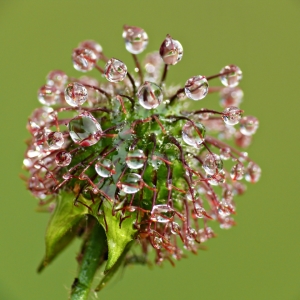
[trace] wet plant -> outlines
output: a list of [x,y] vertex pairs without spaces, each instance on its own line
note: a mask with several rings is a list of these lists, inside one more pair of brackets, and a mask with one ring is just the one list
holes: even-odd
[[[236,211],[235,198],[245,192],[246,188],[242,180],[254,183],[259,180],[261,169],[244,151],[236,149],[248,147],[258,127],[258,120],[252,116],[242,116],[243,112],[239,107],[244,94],[238,85],[243,76],[240,68],[234,65],[228,65],[212,76],[196,75],[186,79],[184,86],[167,86],[165,82],[170,69],[182,60],[183,48],[180,42],[167,35],[158,52],[147,54],[142,64],[137,55],[144,51],[148,43],[148,35],[143,29],[131,26],[124,26],[123,36],[126,49],[132,55],[135,65],[134,74],[129,72],[125,63],[118,59],[107,57],[98,43],[90,40],[81,42],[72,53],[73,68],[83,73],[96,68],[99,72],[99,78],[85,76],[77,78],[70,77],[62,71],[54,70],[47,75],[46,84],[38,90],[38,100],[42,106],[34,110],[26,125],[30,134],[23,164],[27,172],[26,183],[29,190],[39,201],[38,210],[52,212],[46,235],[46,252],[38,271],[42,271],[76,237],[82,238],[82,247],[78,255],[78,275],[73,282],[70,293],[70,299],[87,299],[96,271],[102,267],[102,278],[93,291],[100,291],[120,267],[135,263],[149,264],[152,257],[158,266],[166,261],[172,264],[184,257],[186,252],[197,253],[204,243],[215,236],[210,222],[218,222],[221,228],[228,229],[235,224],[233,217]],[[203,108],[198,110],[192,110],[188,107],[197,100],[209,105],[206,97],[212,93],[220,93],[221,111]],[[223,86],[211,86],[210,82],[218,78]]]

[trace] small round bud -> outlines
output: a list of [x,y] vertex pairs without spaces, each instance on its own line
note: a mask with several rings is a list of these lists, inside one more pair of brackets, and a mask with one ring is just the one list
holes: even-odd
[[174,65],[178,63],[182,58],[183,54],[183,48],[179,41],[175,40],[169,35],[167,35],[160,48],[160,54],[165,64],[170,65]]
[[127,51],[133,54],[138,54],[144,51],[148,43],[148,36],[146,32],[141,28],[130,26],[124,25],[124,30],[122,36],[124,38],[125,42],[125,46]]
[[125,64],[121,61],[117,59],[113,58],[111,58],[106,64],[104,74],[107,80],[111,82],[118,82],[123,81],[127,74],[127,68]]
[[208,81],[207,81],[205,76],[199,75],[198,76],[190,77],[185,84],[185,93],[187,97],[193,100],[200,100],[204,98],[207,95],[208,91]]
[[221,83],[225,86],[232,87],[236,87],[239,83],[239,82],[242,78],[242,71],[237,66],[233,65],[227,65],[220,71],[221,75],[223,73],[228,73],[220,76]]
[[82,72],[86,72],[89,71],[93,69],[97,61],[97,56],[94,51],[84,48],[77,48],[73,50],[72,57],[73,65],[75,69]]

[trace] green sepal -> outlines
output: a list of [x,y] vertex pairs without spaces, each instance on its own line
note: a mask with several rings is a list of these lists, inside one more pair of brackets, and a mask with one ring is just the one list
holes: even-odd
[[50,263],[69,245],[76,235],[79,224],[82,219],[87,213],[88,209],[82,205],[74,206],[74,195],[66,192],[61,192],[56,201],[57,201],[56,208],[51,218],[47,228],[46,233],[45,241],[46,247],[45,256],[42,262],[38,268],[38,272],[40,272]]
[[130,241],[126,246],[125,248],[114,264],[110,269],[105,271],[103,276],[100,282],[96,288],[95,289],[97,292],[103,289],[106,285],[111,279],[123,264],[126,255],[130,249],[134,242],[135,241]]
[[115,215],[112,215],[112,203],[106,202],[102,207],[104,215],[105,213],[106,224],[102,215],[94,215],[98,220],[105,230],[107,229],[106,233],[108,246],[108,258],[107,263],[105,269],[105,273],[109,271],[116,264],[118,260],[122,255],[126,248],[129,243],[134,239],[137,232],[133,225],[136,220],[136,212],[131,213],[127,213],[128,218],[124,219],[121,223],[120,220],[121,216],[120,213],[115,213]]

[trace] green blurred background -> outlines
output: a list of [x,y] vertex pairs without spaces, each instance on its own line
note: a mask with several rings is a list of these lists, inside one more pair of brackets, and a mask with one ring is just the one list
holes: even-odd
[[[244,76],[241,86],[246,94],[241,107],[249,114],[257,116],[260,121],[260,127],[249,150],[250,155],[264,170],[259,184],[249,186],[246,194],[238,199],[236,219],[239,225],[228,231],[218,231],[218,238],[207,243],[208,249],[179,262],[174,269],[167,262],[162,268],[156,267],[150,270],[146,267],[136,266],[127,269],[99,295],[100,299],[262,299],[300,299],[300,261],[299,222],[300,200],[297,194],[299,187],[299,129],[300,1],[277,1],[242,0],[213,1],[209,0],[177,1],[163,0],[95,1],[37,1],[31,0],[7,1],[1,0],[0,5],[0,80],[1,108],[1,192],[0,231],[1,235],[0,266],[0,300],[54,300],[67,299],[68,290],[76,273],[75,257],[79,245],[78,240],[66,251],[41,275],[36,274],[36,268],[42,258],[44,249],[44,234],[49,215],[35,213],[36,200],[26,191],[24,183],[19,179],[25,146],[24,141],[28,134],[25,129],[26,120],[33,109],[39,105],[36,96],[37,89],[44,83],[46,74],[53,69],[62,69],[70,75],[82,75],[73,69],[70,58],[71,51],[83,39],[95,39],[102,45],[107,56],[119,58],[132,67],[131,57],[125,50],[121,34],[123,24],[134,25],[144,28],[150,37],[148,51],[158,49],[166,34],[170,34],[181,42],[184,48],[183,60],[169,72],[167,82],[183,84],[190,76],[198,74],[209,75],[216,73],[224,66],[231,63],[237,64],[243,71]],[[203,107],[218,108],[218,98],[208,97],[200,103]]]

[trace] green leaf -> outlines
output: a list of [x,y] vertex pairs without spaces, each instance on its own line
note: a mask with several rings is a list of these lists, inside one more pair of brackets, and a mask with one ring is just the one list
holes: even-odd
[[45,256],[42,262],[38,268],[38,272],[41,272],[48,264],[52,262],[54,258],[67,247],[76,235],[76,230],[80,223],[83,217],[87,214],[88,210],[85,206],[81,205],[77,207],[73,205],[74,199],[74,195],[66,192],[61,192],[57,199],[57,205],[55,210],[49,223],[47,228],[45,240],[46,246],[46,251]]

